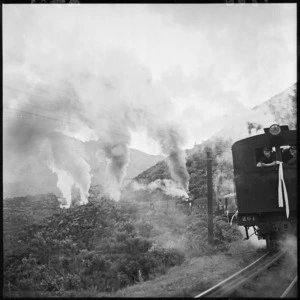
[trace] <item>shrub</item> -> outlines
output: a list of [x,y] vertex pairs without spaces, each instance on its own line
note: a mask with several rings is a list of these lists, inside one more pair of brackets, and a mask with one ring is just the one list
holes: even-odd
[[136,224],[137,230],[140,236],[141,236],[145,238],[150,238],[152,235],[153,225],[150,224],[150,223],[142,221],[141,221]]
[[184,260],[184,256],[179,250],[175,249],[165,249],[161,247],[157,246],[153,246],[148,252],[146,257],[148,261],[149,274],[148,275],[156,273],[164,273],[167,269],[176,265],[180,265]]
[[190,256],[197,256],[206,254],[210,254],[216,251],[225,251],[229,249],[231,243],[241,238],[241,234],[235,225],[231,226],[227,221],[227,220],[220,216],[214,217],[213,222],[214,227],[213,230],[213,245],[209,245],[208,242],[207,216],[201,216],[198,214],[194,214],[190,216],[187,228],[185,234],[185,242],[187,254]]
[[165,249],[157,247],[152,247],[152,241],[148,239],[153,228],[150,224],[140,222],[136,228],[136,222],[131,217],[122,215],[122,209],[115,208],[114,204],[104,199],[96,203],[92,202],[84,206],[74,207],[46,219],[40,223],[25,227],[23,231],[18,238],[22,243],[22,251],[14,252],[8,256],[4,274],[4,295],[16,295],[21,291],[47,296],[63,296],[70,295],[83,290],[90,289],[100,292],[110,292],[148,279],[154,274],[165,272],[167,268],[182,263],[184,257],[182,253],[173,249]]
[[214,218],[214,243],[217,249],[222,251],[227,250],[230,248],[230,243],[231,243],[240,239],[241,239],[242,235],[238,229],[236,225],[230,225],[227,221],[227,220],[219,216],[218,216]]

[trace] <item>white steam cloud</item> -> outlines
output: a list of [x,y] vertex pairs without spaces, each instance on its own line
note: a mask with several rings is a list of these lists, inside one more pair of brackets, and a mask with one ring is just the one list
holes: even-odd
[[189,197],[186,191],[182,190],[182,186],[176,182],[172,180],[166,179],[158,179],[154,181],[146,185],[147,184],[138,183],[137,181],[133,181],[130,185],[131,188],[136,191],[141,190],[151,191],[150,192],[157,190],[161,190],[164,194],[174,197],[183,198],[181,197],[188,199]]
[[[34,157],[49,168],[57,177],[57,186],[62,193],[62,207],[70,207],[73,187],[80,189],[81,204],[87,203],[91,179],[91,169],[84,142],[95,140],[101,157],[107,159],[105,189],[108,196],[115,200],[119,200],[121,187],[129,161],[129,147],[131,140],[131,132],[142,129],[148,132],[149,137],[158,142],[163,152],[169,156],[168,162],[172,176],[187,193],[189,176],[186,170],[184,148],[185,134],[180,126],[172,120],[172,101],[168,99],[161,88],[152,82],[151,75],[147,69],[139,63],[132,54],[111,48],[106,50],[101,49],[63,53],[58,46],[53,45],[52,51],[60,54],[48,56],[38,48],[32,48],[30,41],[25,39],[23,58],[10,56],[4,70],[5,85],[4,102],[5,107],[4,146],[4,154],[8,159],[6,170],[18,168],[18,162],[11,157],[17,157],[19,161]],[[59,41],[68,49],[64,41]]]

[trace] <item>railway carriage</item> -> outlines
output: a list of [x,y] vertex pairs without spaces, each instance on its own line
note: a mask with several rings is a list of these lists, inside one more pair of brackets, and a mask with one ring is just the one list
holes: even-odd
[[235,217],[237,214],[237,207],[236,194],[234,193],[230,193],[225,195],[218,201],[218,206],[216,211],[218,215],[222,215],[227,217],[228,223],[232,223],[235,219]]
[[[280,126],[276,124],[264,129],[265,133],[240,140],[236,142],[232,145],[232,149],[234,172],[238,211],[237,221],[238,225],[245,227],[247,239],[249,238],[248,229],[253,226],[255,234],[261,239],[266,239],[267,244],[267,248],[271,248],[276,247],[278,241],[282,235],[291,234],[295,234],[296,230],[297,204],[297,164],[286,164],[289,158],[287,149],[297,143],[296,130],[289,130],[288,126]],[[266,167],[258,167],[257,165],[263,153],[263,149],[266,145],[271,148],[276,155],[277,165]]]

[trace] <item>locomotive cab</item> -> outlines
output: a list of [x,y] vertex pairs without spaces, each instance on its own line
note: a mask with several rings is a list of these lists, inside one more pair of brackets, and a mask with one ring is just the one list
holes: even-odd
[[[269,240],[278,240],[279,236],[287,232],[294,232],[296,227],[297,197],[297,164],[287,164],[291,157],[288,150],[290,146],[296,145],[296,130],[289,130],[288,126],[280,126],[275,124],[268,128],[263,129],[266,133],[246,138],[233,144],[232,149],[234,173],[238,211],[237,224],[245,227],[248,238],[248,228],[253,226],[258,237]],[[266,167],[259,167],[258,164],[263,153],[263,150],[266,145],[270,148],[276,158],[274,165]]]

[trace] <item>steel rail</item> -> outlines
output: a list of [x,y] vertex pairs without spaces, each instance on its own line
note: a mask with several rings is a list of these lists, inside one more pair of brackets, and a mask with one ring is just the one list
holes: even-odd
[[297,275],[296,275],[293,280],[284,292],[280,297],[281,298],[285,298],[293,288],[297,282]]
[[234,274],[216,285],[194,297],[195,298],[208,297],[214,297],[218,296],[218,297],[227,295],[231,293],[247,281],[256,276],[260,273],[266,269],[281,257],[285,253],[281,252],[278,252],[272,255],[271,252],[267,252],[261,257],[243,269]]
[[271,252],[268,252],[266,253],[255,261],[243,269],[232,275],[226,279],[212,287],[196,296],[193,298],[199,298],[207,295],[207,294],[216,290],[221,286],[225,285],[227,283],[231,280],[235,278],[240,274],[250,268],[254,265],[255,265],[260,261],[266,257]]
[[233,283],[228,287],[227,287],[226,291],[220,293],[223,297],[224,296],[228,295],[236,290],[243,285],[248,281],[257,276],[265,270],[267,269],[282,257],[285,253],[283,252],[279,252],[274,255],[271,256],[269,260],[263,261],[261,265],[258,265],[257,269],[254,269],[254,270],[247,273],[241,278],[237,278],[234,283]]

